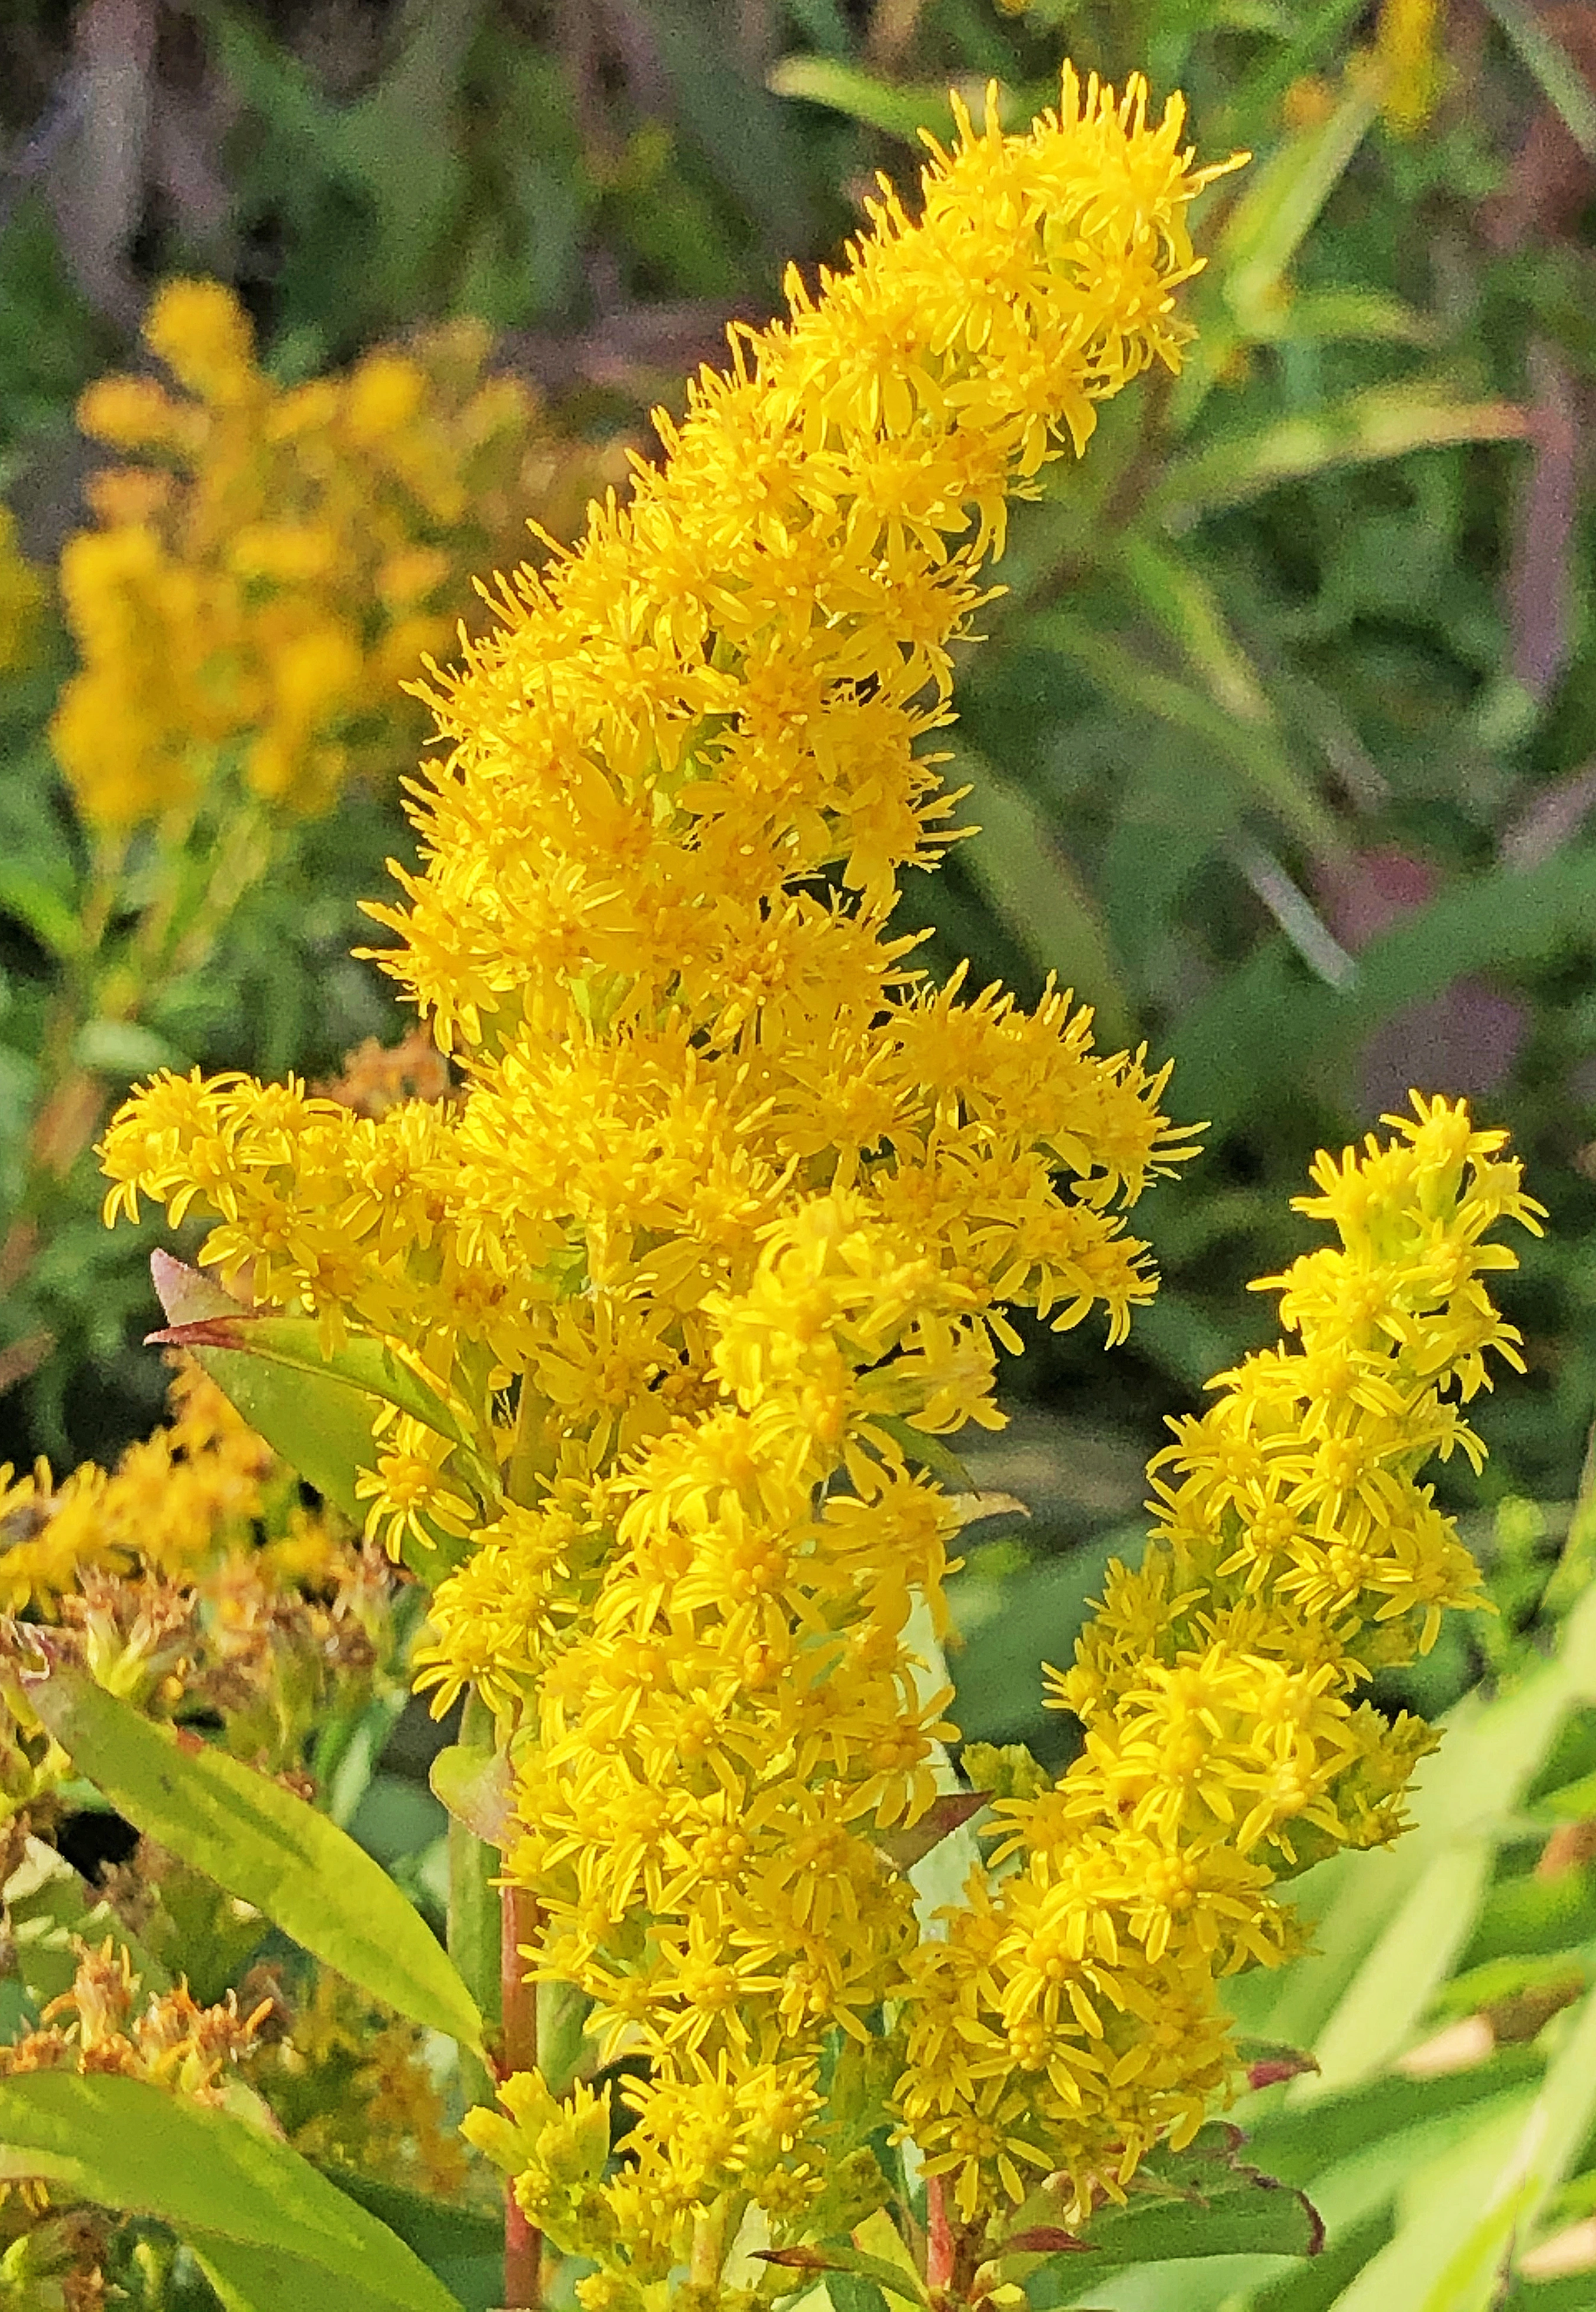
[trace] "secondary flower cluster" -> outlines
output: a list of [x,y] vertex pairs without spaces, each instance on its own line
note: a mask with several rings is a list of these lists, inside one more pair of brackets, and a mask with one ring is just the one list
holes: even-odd
[[248,316],[221,284],[178,280],[156,296],[144,337],[178,390],[148,374],[107,377],[87,390],[78,410],[83,431],[123,457],[88,484],[96,525],[67,540],[60,568],[64,605],[83,666],[64,689],[51,736],[83,816],[95,828],[128,828],[197,799],[227,767],[261,801],[303,813],[326,810],[352,775],[381,776],[417,751],[425,723],[399,693],[427,652],[447,646],[471,599],[471,574],[513,544],[529,504],[556,523],[574,520],[604,469],[592,452],[553,437],[524,386],[485,372],[487,334],[467,323],[366,355],[348,372],[284,389],[256,363]]
[[[274,1767],[299,1765],[308,1725],[335,1701],[348,1707],[376,1680],[400,1677],[392,1571],[379,1554],[351,1541],[327,1515],[302,1506],[297,1482],[198,1370],[186,1367],[173,1378],[171,1422],[127,1449],[114,1472],[87,1463],[57,1484],[43,1462],[22,1479],[0,1464],[0,1610],[59,1624],[75,1633],[97,1679],[150,1714],[165,1718],[196,1706],[218,1712],[235,1752]],[[44,1793],[29,1733],[13,1728],[0,1784],[5,1810],[36,1802]]]
[[1434,1736],[1407,1715],[1390,1722],[1355,1696],[1374,1667],[1407,1662],[1433,1643],[1444,1608],[1476,1602],[1478,1569],[1417,1475],[1432,1458],[1482,1452],[1458,1406],[1487,1383],[1488,1352],[1518,1367],[1517,1335],[1495,1310],[1482,1279],[1515,1258],[1486,1233],[1504,1219],[1539,1227],[1502,1133],[1474,1131],[1465,1107],[1417,1100],[1390,1141],[1316,1162],[1317,1195],[1297,1207],[1337,1227],[1342,1243],[1308,1255],[1264,1286],[1279,1291],[1285,1343],[1220,1378],[1210,1410],[1175,1423],[1176,1441],[1153,1463],[1158,1526],[1140,1569],[1111,1566],[1104,1602],[1054,1697],[1083,1722],[1084,1753],[1051,1791],[997,1805],[1004,1834],[995,1858],[1017,1866],[994,1886],[976,1881],[945,1941],[919,1947],[901,2115],[934,2173],[950,2171],[962,2214],[1063,2169],[1078,2212],[1121,2187],[1158,2135],[1190,2136],[1232,2062],[1215,1979],[1251,1963],[1275,1964],[1294,1947],[1294,1922],[1274,1891],[1278,1880],[1338,1847],[1382,1844],[1401,1830],[1403,1791]]

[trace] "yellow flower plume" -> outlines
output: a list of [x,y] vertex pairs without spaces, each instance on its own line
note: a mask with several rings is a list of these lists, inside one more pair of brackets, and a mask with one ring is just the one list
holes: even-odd
[[891,1840],[931,1807],[946,1706],[910,1634],[917,1599],[936,1621],[960,1511],[927,1471],[936,1437],[995,1420],[992,1376],[1017,1308],[1120,1333],[1153,1280],[1124,1213],[1184,1150],[1143,1054],[1097,1054],[1085,1016],[1052,989],[1029,1015],[999,993],[929,987],[894,916],[903,870],[934,865],[955,833],[932,746],[950,711],[950,652],[978,609],[1010,499],[1091,431],[1096,403],[1182,346],[1172,293],[1192,269],[1181,115],[1065,78],[1063,105],[1018,138],[970,127],[928,168],[918,222],[885,191],[846,265],[697,382],[662,464],[595,512],[578,553],[500,583],[500,626],[428,687],[450,749],[415,790],[423,854],[381,958],[430,1021],[459,1089],[363,1116],[289,1084],[162,1077],[127,1103],[105,1140],[112,1213],[148,1195],[213,1222],[205,1257],[268,1300],[393,1343],[449,1404],[449,1437],[407,1412],[385,1431],[361,1484],[373,1532],[440,1571],[420,1671],[441,1705],[470,1684],[493,1707],[515,1760],[519,1830],[506,1866],[545,1922],[537,1971],[581,1986],[604,2050],[649,2059],[626,2166],[607,2172],[595,2106],[525,2082],[472,2125],[557,2245],[595,2259],[586,2312],[621,2312],[678,2265],[712,2273],[750,2204],[779,2237],[857,2222],[872,2187],[836,2115],[873,2080],[969,2225],[1062,2170],[1081,2208],[1123,2187],[1153,2142],[1192,2132],[1232,2066],[1215,1980],[1293,1946],[1278,1882],[1321,1852],[1390,1838],[1429,1730],[1359,1701],[1370,1673],[1431,1643],[1440,1613],[1474,1597],[1475,1571],[1419,1476],[1430,1457],[1479,1449],[1460,1409],[1515,1343],[1487,1296],[1495,1222],[1537,1219],[1499,1138],[1441,1100],[1315,1177],[1342,1242],[1276,1279],[1288,1342],[1240,1367],[1155,1466],[1158,1529],[1140,1569],[1119,1568],[1056,1697],[1084,1723],[1083,1757],[1056,1783],[1000,1802],[1002,1876],[978,1878],[941,1939],[922,1934]]
[[1430,1458],[1482,1451],[1457,1409],[1486,1385],[1487,1353],[1519,1368],[1518,1336],[1492,1307],[1483,1279],[1516,1258],[1486,1234],[1504,1219],[1539,1230],[1503,1133],[1475,1130],[1464,1106],[1416,1099],[1414,1118],[1389,1118],[1392,1138],[1315,1163],[1317,1194],[1298,1208],[1337,1227],[1341,1239],[1262,1284],[1279,1292],[1285,1342],[1220,1377],[1208,1411],[1174,1423],[1175,1442],[1153,1462],[1157,1528],[1140,1569],[1111,1566],[1104,1601],[1052,1697],[1083,1723],[1084,1752],[1052,1790],[997,1803],[1015,1870],[952,1917],[948,1940],[919,1945],[900,2116],[934,2173],[949,2174],[963,2217],[1063,2170],[1080,2213],[1102,2192],[1119,2196],[1144,2152],[1163,2133],[1189,2137],[1233,2064],[1215,1980],[1249,1964],[1275,1965],[1297,1945],[1276,1882],[1340,1846],[1375,1846],[1399,1835],[1407,1782],[1435,1738],[1419,1721],[1385,1719],[1355,1696],[1375,1666],[1406,1663],[1433,1642],[1444,1608],[1478,1601],[1478,1570],[1418,1475]]

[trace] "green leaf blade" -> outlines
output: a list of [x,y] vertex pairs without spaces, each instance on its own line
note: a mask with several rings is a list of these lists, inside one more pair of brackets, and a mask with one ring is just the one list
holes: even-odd
[[182,2100],[147,2082],[118,2076],[42,2072],[0,2082],[0,2170],[12,2178],[37,2176],[110,2209],[153,2217],[171,2225],[215,2275],[224,2301],[247,2312],[459,2312],[456,2300],[405,2245],[290,2149],[235,2117]]
[[[481,2049],[482,2018],[452,1963],[417,1912],[377,1863],[330,1819],[253,1769],[189,1736],[187,1745],[150,1722],[52,1649],[48,1674],[24,1677],[31,1703],[83,1772],[136,1827],[254,1907],[326,1965],[416,2022],[444,2031],[475,2053]],[[39,1633],[31,1631],[20,1642],[38,1646]]]

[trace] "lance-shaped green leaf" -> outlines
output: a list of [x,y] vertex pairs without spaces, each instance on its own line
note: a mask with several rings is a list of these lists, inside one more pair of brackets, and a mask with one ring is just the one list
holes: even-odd
[[767,85],[776,96],[810,102],[917,147],[925,129],[947,144],[952,142],[956,128],[945,83],[905,86],[892,83],[843,58],[813,54],[793,54],[780,59],[768,73]]
[[[1221,2123],[1206,2126],[1187,2150],[1156,2152],[1143,2165],[1126,2206],[1103,2209],[1084,2224],[1068,2227],[1041,2193],[1027,2203],[1016,2228],[1019,2239],[1034,2235],[1037,2228],[1057,2222],[1077,2245],[1030,2270],[1023,2283],[1030,2304],[1039,2312],[1079,2301],[1083,2291],[1120,2266],[1215,2255],[1259,2255],[1312,2257],[1322,2252],[1324,2235],[1321,2221],[1305,2196],[1241,2160],[1241,2132]],[[1017,2239],[1010,2254],[1026,2255]]]
[[1249,173],[1223,228],[1213,260],[1215,280],[1244,334],[1265,325],[1282,292],[1285,274],[1358,149],[1377,113],[1376,92],[1366,78],[1355,83],[1327,118],[1295,132]]
[[1217,593],[1198,568],[1166,544],[1134,534],[1120,547],[1120,565],[1140,603],[1180,652],[1216,708],[1234,725],[1247,727],[1250,740],[1237,760],[1272,811],[1320,858],[1341,858],[1346,847],[1332,813],[1293,760],[1271,701],[1258,673],[1226,618]]
[[316,1318],[243,1309],[199,1274],[159,1249],[152,1257],[152,1273],[170,1326],[147,1336],[150,1343],[178,1347],[194,1353],[239,1354],[283,1367],[314,1380],[333,1383],[404,1413],[455,1446],[463,1473],[487,1502],[497,1498],[498,1484],[457,1410],[397,1344],[373,1336],[351,1332],[336,1348],[326,1348]]
[[495,2263],[495,2301],[498,2278],[502,2277],[503,2216],[477,2207],[466,2207],[345,2168],[330,2168],[325,2171],[339,2190],[399,2237],[427,2266],[448,2282],[451,2267],[468,2268],[475,2263]]
[[[1164,670],[1095,622],[1072,611],[1049,610],[1025,622],[1023,638],[1071,659],[1110,700],[1131,714],[1150,714],[1212,750],[1218,768],[1232,770],[1274,816],[1320,856],[1333,856],[1342,846],[1331,815],[1288,759],[1279,734],[1271,722],[1241,718],[1232,697],[1222,703],[1211,694],[1212,668],[1203,670],[1204,689]],[[1226,825],[1219,810],[1212,810],[1204,845],[1223,841]],[[1192,629],[1180,635],[1182,648],[1192,647]],[[1161,617],[1166,607],[1173,621],[1174,605],[1159,603]]]
[[1035,801],[1022,787],[964,746],[959,750],[953,784],[970,779],[983,839],[970,847],[965,865],[1040,972],[1054,972],[1062,985],[1091,989],[1100,1036],[1111,1046],[1136,1041],[1134,1012],[1098,906]]
[[1596,104],[1581,67],[1548,29],[1541,13],[1518,0],[1486,0],[1486,10],[1494,17],[1587,160],[1596,157]]
[[274,1782],[195,1737],[161,1728],[103,1689],[67,1656],[52,1633],[13,1627],[12,1636],[29,1702],[79,1767],[132,1825],[256,1909],[326,1965],[413,2020],[448,2033],[473,2050],[480,2046],[482,2019],[453,1966],[417,1911],[377,1863],[330,1819]]
[[1210,511],[1247,502],[1287,481],[1302,479],[1342,466],[1374,463],[1424,449],[1480,442],[1523,440],[1530,428],[1525,409],[1506,400],[1463,400],[1449,392],[1442,381],[1369,389],[1319,410],[1219,436],[1209,444],[1171,460],[1152,495],[1151,509],[1171,530],[1179,530]]
[[[380,1408],[377,1399],[338,1380],[309,1375],[230,1349],[205,1345],[197,1340],[189,1352],[237,1411],[294,1469],[355,1524],[363,1523],[366,1507],[355,1492],[356,1476],[377,1466],[373,1423]],[[250,1313],[201,1274],[158,1250],[152,1257],[152,1274],[164,1309],[175,1327],[192,1327],[212,1321],[229,1323]]]
[[234,2116],[182,2100],[147,2082],[118,2076],[42,2072],[0,2082],[0,2176],[11,2181],[39,2177],[63,2194],[164,2221],[187,2243],[232,2312],[460,2312],[457,2302],[407,2246],[289,2148]]

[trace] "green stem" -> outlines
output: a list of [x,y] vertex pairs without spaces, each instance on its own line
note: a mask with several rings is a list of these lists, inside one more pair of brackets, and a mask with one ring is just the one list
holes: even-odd
[[[475,1835],[465,1824],[451,1815],[448,1828],[449,1894],[446,1940],[449,1953],[488,2026],[497,2026],[501,2017],[501,1902],[496,1878],[503,1860],[498,1848]],[[491,1746],[495,1736],[492,1713],[473,1688],[468,1695],[461,1721],[460,1741],[478,1747]],[[470,2101],[492,2103],[494,2081],[476,2059],[465,2058],[465,2086]]]

